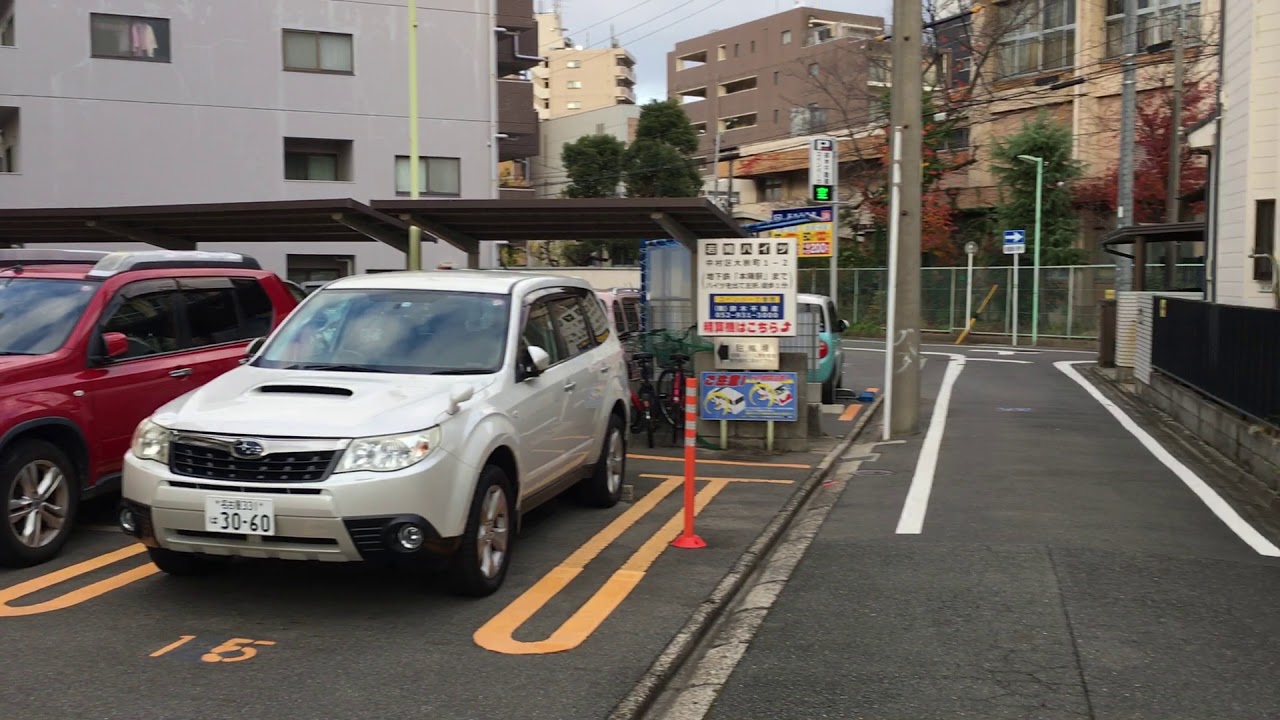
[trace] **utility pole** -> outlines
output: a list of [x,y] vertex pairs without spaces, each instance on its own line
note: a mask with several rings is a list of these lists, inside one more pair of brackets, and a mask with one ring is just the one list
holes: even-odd
[[[1168,182],[1166,205],[1166,222],[1171,223],[1179,222],[1180,214],[1180,172],[1182,140],[1181,135],[1183,110],[1185,6],[1180,3],[1177,10],[1177,24],[1172,44],[1173,60],[1173,78],[1171,92],[1171,119]],[[1171,243],[1166,246],[1165,257],[1165,290],[1173,290],[1176,280],[1176,266],[1180,253],[1177,243]]]
[[[408,0],[408,57],[410,152],[409,162],[410,166],[410,199],[418,199],[420,186],[419,107],[417,47],[418,28],[416,0]],[[410,226],[407,259],[407,270],[422,270],[422,251],[421,230],[416,223]]]
[[891,239],[889,281],[892,308],[886,334],[886,387],[885,436],[914,434],[919,426],[921,389],[920,384],[919,339],[921,288],[922,127],[922,10],[920,0],[894,0],[892,54],[892,91],[890,120],[893,142],[895,200],[890,206],[891,224],[895,226]]
[[[1117,229],[1133,226],[1134,190],[1134,152],[1136,113],[1137,57],[1137,0],[1125,0],[1125,13],[1123,21],[1123,46],[1124,52],[1122,96],[1121,134],[1120,145],[1121,153],[1117,205]],[[1134,286],[1134,273],[1143,272],[1145,268],[1135,267],[1133,259],[1117,255],[1116,290],[1128,291]],[[1134,256],[1142,255],[1135,251]]]
[[712,202],[718,207],[722,207],[720,196],[720,179],[719,170],[721,151],[722,134],[718,128],[714,140],[713,167],[713,180]]

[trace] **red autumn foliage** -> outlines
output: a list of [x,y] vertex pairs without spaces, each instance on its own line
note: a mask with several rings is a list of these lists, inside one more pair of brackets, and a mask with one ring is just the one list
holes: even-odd
[[[1170,138],[1174,136],[1169,91],[1161,91],[1146,95],[1139,104],[1137,113],[1134,188],[1134,215],[1137,223],[1160,223],[1165,221]],[[1119,179],[1118,161],[1100,178],[1080,183],[1077,189],[1077,201],[1105,212],[1114,213],[1117,206]],[[1184,92],[1183,128],[1195,125],[1211,113],[1212,86],[1204,82],[1188,86]],[[1204,186],[1207,173],[1204,163],[1183,146],[1179,194],[1183,195]],[[1196,213],[1201,209],[1198,204],[1185,210]]]
[[[938,184],[948,169],[948,159],[941,155],[926,142],[923,152],[924,166],[923,172],[924,184],[921,215],[922,228],[921,247],[923,252],[932,256],[939,265],[950,265],[958,261],[961,253],[953,239],[953,233],[956,228],[951,200],[944,191],[938,188]],[[867,206],[875,224],[888,228],[890,195],[887,184],[874,192],[868,193]],[[890,151],[886,144],[882,152],[882,168],[891,168]],[[926,127],[926,136],[931,128]],[[885,171],[880,172],[882,179]]]

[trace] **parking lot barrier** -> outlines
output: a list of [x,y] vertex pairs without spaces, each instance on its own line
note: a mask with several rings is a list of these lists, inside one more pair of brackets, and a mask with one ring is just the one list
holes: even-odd
[[695,495],[697,430],[696,426],[698,411],[698,389],[696,377],[687,377],[685,393],[684,454],[684,528],[682,534],[672,543],[676,548],[693,549],[706,547],[706,542],[695,533]]

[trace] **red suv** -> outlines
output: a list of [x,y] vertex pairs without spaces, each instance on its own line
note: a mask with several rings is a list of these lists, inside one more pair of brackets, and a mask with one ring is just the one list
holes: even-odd
[[232,253],[155,251],[114,253],[66,250],[0,249],[0,497],[7,501],[8,520],[0,523],[0,565],[18,567],[43,563],[58,554],[70,533],[80,499],[117,488],[123,459],[136,426],[154,410],[238,365],[245,357],[248,342],[269,334],[298,304],[279,276],[263,270],[254,258]]

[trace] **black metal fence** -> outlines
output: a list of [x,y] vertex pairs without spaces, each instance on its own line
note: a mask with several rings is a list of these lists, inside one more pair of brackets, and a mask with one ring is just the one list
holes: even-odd
[[1280,426],[1280,310],[1215,304],[1194,300],[1154,297],[1152,364],[1154,368],[1244,414]]

